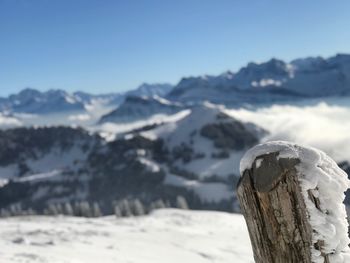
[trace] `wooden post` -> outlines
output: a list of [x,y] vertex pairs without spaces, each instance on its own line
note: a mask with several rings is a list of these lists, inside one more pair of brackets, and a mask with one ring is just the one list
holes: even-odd
[[285,263],[289,262],[302,263],[311,263],[311,256],[310,247],[312,243],[311,236],[312,229],[307,219],[306,209],[298,180],[296,174],[295,165],[301,161],[297,159],[289,159],[277,158],[278,153],[271,153],[259,157],[259,168],[255,159],[251,170],[245,170],[238,184],[237,193],[243,214],[246,220],[247,225],[253,249],[255,261],[258,263]]
[[[249,168],[244,167],[240,179],[237,186],[237,194],[241,207],[242,212],[245,218],[249,233],[254,254],[254,258],[257,263],[312,263],[316,252],[316,256],[321,257],[321,261],[316,262],[348,262],[347,260],[343,261],[333,261],[329,259],[337,252],[324,252],[324,240],[316,240],[312,233],[317,233],[310,223],[310,215],[315,208],[323,215],[326,220],[330,211],[321,210],[319,198],[312,193],[319,190],[317,187],[313,190],[307,190],[301,185],[300,178],[303,176],[297,168],[301,164],[305,165],[304,160],[300,160],[299,156],[281,156],[279,150],[263,152],[258,152],[250,162]],[[330,164],[336,166],[331,159],[325,159]],[[344,249],[338,253],[346,253],[347,243]],[[347,238],[347,234],[345,229],[343,237]],[[285,147],[299,147],[294,145],[288,145]],[[319,169],[316,162],[315,169]],[[343,218],[338,220],[345,220],[345,214]],[[297,150],[302,149],[306,148],[297,148]]]

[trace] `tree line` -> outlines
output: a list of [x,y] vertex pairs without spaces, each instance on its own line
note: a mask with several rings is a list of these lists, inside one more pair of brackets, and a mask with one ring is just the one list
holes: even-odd
[[[5,208],[0,209],[0,217],[22,216],[35,215],[44,215],[53,216],[62,215],[82,217],[99,217],[107,215],[103,213],[103,211],[100,207],[99,202],[78,201],[74,202],[54,203],[49,203],[43,210],[39,211],[32,208],[22,208],[21,204],[15,204]],[[158,209],[167,208],[190,209],[186,198],[182,196],[177,196],[175,204],[171,204],[169,201],[165,201],[161,199],[156,200],[147,204],[138,199],[126,199],[116,200],[111,203],[115,217],[121,217],[140,216],[148,214],[152,211]]]

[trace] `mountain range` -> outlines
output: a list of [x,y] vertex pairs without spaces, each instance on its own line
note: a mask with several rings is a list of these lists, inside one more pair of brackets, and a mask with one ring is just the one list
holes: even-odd
[[90,104],[101,103],[107,105],[113,105],[116,107],[128,96],[163,96],[169,92],[172,86],[168,84],[141,84],[137,89],[121,93],[97,94],[97,95],[79,91],[73,93],[69,93],[63,90],[50,90],[43,92],[30,88],[26,88],[16,94],[13,94],[7,97],[0,98],[0,111],[5,112],[39,114],[43,114],[60,112],[79,111],[84,111]]
[[179,194],[184,196],[192,209],[216,209],[232,211],[235,203],[231,188],[238,177],[238,162],[245,150],[258,142],[265,132],[252,124],[242,123],[227,115],[219,108],[208,103],[194,108],[183,118],[175,122],[162,124],[150,128],[131,131],[121,137],[111,141],[106,141],[97,134],[92,134],[80,128],[61,127],[19,128],[0,131],[0,175],[0,208],[5,208],[19,203],[24,208],[31,208],[41,212],[48,204],[83,201],[98,202],[105,213],[112,213],[112,201],[127,198],[137,198],[147,205],[158,198],[173,204]]
[[[228,108],[246,103],[258,103],[346,95],[350,89],[350,55],[338,55],[329,59],[317,58],[298,59],[288,63],[275,59],[262,63],[250,63],[236,73],[227,72],[218,76],[207,76],[184,78],[175,86],[164,84],[144,84],[130,92],[94,95],[82,92],[69,93],[61,90],[38,91],[33,89],[27,89],[6,98],[0,98],[0,118],[20,118],[22,112],[54,119],[50,113],[62,113],[65,117],[61,126],[44,124],[18,125],[14,128],[2,127],[0,131],[0,209],[9,209],[20,204],[24,208],[43,212],[47,206],[54,204],[75,203],[84,201],[98,202],[103,213],[112,213],[114,201],[139,199],[146,207],[160,199],[172,207],[178,196],[184,196],[192,209],[212,209],[230,211],[239,211],[232,186],[236,184],[239,177],[238,168],[240,159],[246,150],[265,139],[272,131],[249,122],[237,115],[233,118]],[[108,106],[108,110],[89,123],[80,128],[70,125],[68,119],[89,119],[96,111],[96,105]],[[350,174],[348,159],[344,159],[341,165]],[[155,122],[145,122],[152,117]]]
[[350,55],[344,54],[338,54],[330,58],[312,57],[294,60],[290,62],[274,59],[261,63],[250,63],[243,67],[235,73],[229,71],[217,76],[204,75],[204,76],[182,78],[175,86],[168,84],[142,84],[137,89],[121,93],[100,94],[95,95],[83,92],[68,93],[62,90],[50,90],[46,92],[41,92],[34,89],[27,88],[16,94],[11,95],[6,98],[0,98],[0,110],[4,112],[14,112],[42,114],[56,112],[84,110],[88,105],[98,102],[116,107],[125,101],[127,105],[131,100],[125,100],[128,96],[137,97],[151,97],[155,96],[162,97],[172,102],[187,104],[199,103],[205,101],[229,105],[230,106],[245,103],[261,103],[309,98],[332,96],[341,96],[350,94]]
[[100,123],[111,122],[130,122],[143,119],[159,114],[165,114],[169,115],[180,111],[184,109],[184,105],[180,103],[172,102],[158,96],[153,96],[149,97],[145,96],[127,96],[124,101],[119,107],[107,114],[101,117]]
[[220,103],[255,102],[265,102],[270,100],[291,99],[313,97],[320,97],[349,94],[350,90],[350,55],[340,54],[327,59],[320,57],[313,57],[293,60],[289,63],[276,59],[272,59],[263,63],[250,63],[246,66],[241,68],[236,74],[229,71],[217,76],[204,76],[184,78],[178,83],[168,95],[169,99],[184,101],[196,101],[207,100]]

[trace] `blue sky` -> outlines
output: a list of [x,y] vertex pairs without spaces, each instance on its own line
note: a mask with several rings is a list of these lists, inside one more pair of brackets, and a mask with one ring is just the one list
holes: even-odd
[[16,92],[26,87],[31,87],[43,90],[54,88],[64,89],[70,91],[81,90],[94,93],[121,91],[134,88],[143,82],[165,82],[176,83],[184,76],[207,74],[218,74],[227,70],[236,70],[250,61],[262,61],[275,57],[287,60],[299,57],[319,55],[331,56],[339,52],[350,53],[350,21],[349,17],[350,1],[311,0],[307,1],[254,0],[248,1],[222,0],[39,0],[0,0],[0,96]]

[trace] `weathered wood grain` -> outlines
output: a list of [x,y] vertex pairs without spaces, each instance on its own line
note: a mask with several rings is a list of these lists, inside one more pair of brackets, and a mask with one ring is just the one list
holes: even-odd
[[[298,179],[295,166],[301,161],[296,159],[277,158],[278,153],[271,153],[257,157],[250,170],[245,170],[237,186],[237,193],[240,203],[242,212],[246,220],[254,253],[254,258],[257,263],[311,263],[312,229],[308,221],[308,216],[305,204]],[[256,164],[259,158],[259,165]]]

